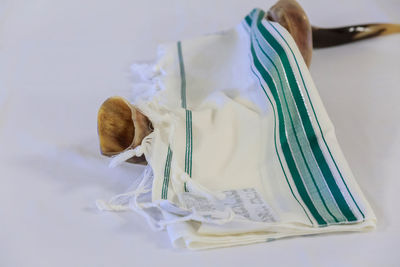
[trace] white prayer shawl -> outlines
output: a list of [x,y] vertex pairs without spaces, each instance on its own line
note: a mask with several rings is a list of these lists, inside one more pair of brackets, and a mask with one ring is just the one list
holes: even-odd
[[[105,209],[123,209],[130,208],[143,214],[154,229],[166,229],[174,246],[195,249],[204,249],[268,241],[283,237],[342,231],[366,231],[374,228],[376,223],[375,215],[356,182],[336,140],[333,127],[311,78],[309,71],[294,41],[288,32],[278,24],[264,19],[266,13],[256,8],[236,27],[230,30],[161,46],[159,59],[153,66],[134,65],[132,70],[142,76],[143,83],[136,86],[134,103],[153,121],[154,130],[136,150],[126,152],[130,156],[144,154],[149,164],[142,179],[142,183],[136,191],[118,196],[107,203],[99,202],[99,207]],[[146,193],[151,194],[151,199],[139,200]]]

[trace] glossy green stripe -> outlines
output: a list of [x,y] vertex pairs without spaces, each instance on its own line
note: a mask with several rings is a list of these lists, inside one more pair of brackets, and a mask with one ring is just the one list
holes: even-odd
[[352,199],[358,210],[361,214],[364,219],[366,217],[365,216],[355,200],[344,179],[342,174],[334,158],[326,141],[323,133],[313,105],[306,85],[301,71],[300,70],[297,59],[295,56],[293,51],[286,40],[281,34],[275,27],[274,25],[268,22],[273,28],[281,37],[283,39],[287,46],[290,50],[292,55],[295,60],[297,68],[300,74],[302,81],[304,87],[309,101],[320,132],[322,138],[324,143],[335,166],[340,176],[342,181],[346,188],[349,194]]
[[315,157],[331,192],[342,213],[347,219],[349,221],[356,221],[357,219],[351,210],[340,190],[326,161],[321,149],[319,146],[318,141],[307,112],[306,106],[297,83],[292,69],[287,56],[283,48],[261,23],[261,21],[265,14],[263,11],[260,11],[257,21],[257,27],[263,36],[279,55],[287,75],[292,92],[301,117],[304,128],[306,132],[308,141]]
[[161,194],[162,199],[167,199],[168,190],[170,175],[170,171],[172,155],[172,151],[169,145],[168,150],[165,164],[164,173],[164,179],[162,189],[162,196]]
[[301,207],[312,225],[314,224],[303,205],[300,202],[294,193],[291,185],[290,184],[283,166],[282,161],[280,155],[278,151],[278,148],[276,136],[276,120],[277,122],[276,115],[275,107],[273,104],[263,85],[262,84],[261,80],[258,76],[253,69],[251,66],[251,70],[259,82],[259,83],[267,98],[273,110],[274,118],[274,141],[275,151],[277,155],[281,168],[285,177],[286,181],[293,196],[298,203]]
[[192,128],[192,111],[190,110],[188,110],[189,120],[189,131],[190,145],[189,150],[190,148],[189,157],[189,173],[188,173],[191,178],[192,174],[192,153],[193,145]]
[[167,199],[168,189],[169,184],[170,172],[171,156],[172,156],[170,147],[168,147],[167,155],[165,165],[164,173],[164,177],[162,193],[162,197],[163,199]]
[[192,136],[192,113],[190,110],[186,110],[186,143],[185,166],[185,171],[191,178],[192,168],[192,141],[193,143]]
[[[317,184],[316,180],[319,177],[314,177],[313,172],[312,172],[304,154],[304,145],[302,146],[298,136],[302,134],[302,131],[298,129],[296,131],[294,120],[298,125],[300,119],[295,116],[296,112],[290,112],[288,100],[285,93],[281,75],[274,61],[261,48],[257,40],[253,35],[253,37],[258,45],[255,45],[255,49],[256,55],[261,62],[265,63],[270,62],[275,70],[276,72],[275,76],[271,73],[272,80],[279,80],[279,82],[275,92],[271,92],[279,98],[275,98],[276,103],[283,110],[283,123],[288,122],[288,126],[285,126],[288,134],[287,139],[290,145],[292,155],[300,155],[302,156],[294,157],[297,167],[310,196],[320,213],[328,223],[334,222],[338,222],[337,217],[332,213],[331,208],[333,207],[328,207],[327,202],[330,206],[334,205],[333,199],[326,198],[327,194],[322,195],[321,190],[328,190],[326,186],[319,188],[322,186]],[[317,191],[317,195],[310,193]],[[302,139],[304,143],[305,137]],[[341,216],[340,211],[338,211],[340,216]],[[323,177],[319,178],[323,180]]]
[[187,173],[188,164],[189,156],[188,158],[189,148],[189,133],[188,128],[189,130],[188,112],[189,111],[185,110],[185,114],[186,130],[185,128],[186,134],[186,138],[185,155],[185,172]]
[[[278,117],[279,138],[280,140],[282,150],[287,164],[290,172],[292,176],[298,192],[303,201],[306,205],[308,209],[319,225],[326,225],[327,223],[322,217],[314,205],[302,181],[291,152],[288,143],[285,133],[285,126],[283,122],[283,113],[281,108],[278,108],[277,109]],[[257,70],[260,74],[262,78],[267,84],[273,94],[274,99],[277,99],[276,90],[274,83],[272,79],[262,65],[258,59],[255,53],[253,43],[251,43],[251,53],[254,65]],[[265,94],[268,96],[264,88],[263,89]],[[278,107],[278,103],[277,101],[277,106]],[[288,181],[289,187],[290,185]]]
[[261,10],[262,12],[262,10],[258,8],[254,8],[245,18],[244,20],[246,24],[250,27],[251,27],[251,24],[252,26],[254,20],[257,19],[257,15],[258,15]]

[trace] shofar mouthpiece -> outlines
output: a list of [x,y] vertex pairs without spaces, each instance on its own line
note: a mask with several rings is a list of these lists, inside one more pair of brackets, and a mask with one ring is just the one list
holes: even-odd
[[[114,156],[128,149],[136,147],[141,144],[143,138],[152,132],[152,124],[148,118],[126,100],[120,97],[110,97],[101,106],[98,112],[98,116],[97,120],[98,126],[98,131],[101,153],[106,156]],[[145,157],[141,156],[142,157],[134,157],[126,161],[133,163],[144,164],[147,164]]]

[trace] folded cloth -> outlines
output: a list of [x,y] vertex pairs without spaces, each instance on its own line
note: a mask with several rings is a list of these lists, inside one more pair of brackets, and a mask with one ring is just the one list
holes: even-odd
[[[288,32],[278,24],[265,19],[265,12],[255,8],[240,24],[230,30],[161,46],[159,59],[152,65],[133,65],[133,69],[143,80],[136,87],[133,102],[153,123],[154,131],[133,151],[125,152],[128,156],[144,154],[149,164],[137,189],[113,198],[109,203],[99,202],[99,207],[105,209],[133,209],[143,214],[154,229],[166,229],[174,246],[192,249],[204,249],[269,241],[283,237],[343,231],[366,231],[374,228],[376,223],[375,215],[356,182],[337,142],[332,125],[297,46]],[[125,160],[122,154],[117,160]]]

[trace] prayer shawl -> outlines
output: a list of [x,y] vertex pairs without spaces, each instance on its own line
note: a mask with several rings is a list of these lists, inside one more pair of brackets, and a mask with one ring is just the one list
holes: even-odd
[[161,46],[159,58],[153,65],[137,64],[132,67],[133,72],[141,76],[141,83],[136,83],[133,103],[153,122],[154,130],[136,149],[124,152],[113,159],[113,164],[118,163],[133,155],[144,155],[149,163],[140,179],[140,185],[133,191],[116,196],[108,202],[97,201],[99,208],[111,210],[132,209],[143,215],[154,229],[166,229],[174,246],[192,249],[203,249],[270,241],[284,237],[344,231],[364,231],[374,229],[376,222],[375,215],[356,182],[337,142],[332,125],[297,46],[288,32],[278,24],[265,19],[265,12],[255,8],[240,24],[230,30]]

